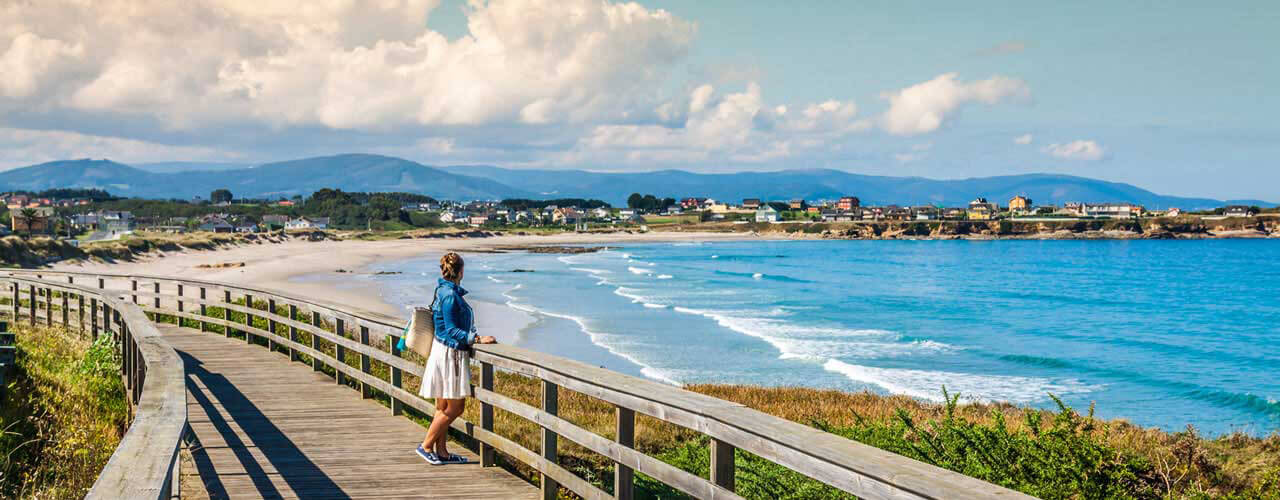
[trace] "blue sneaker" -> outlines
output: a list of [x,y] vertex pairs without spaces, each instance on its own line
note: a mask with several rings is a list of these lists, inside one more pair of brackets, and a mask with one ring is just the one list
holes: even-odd
[[427,451],[420,445],[414,450],[418,456],[427,462],[432,465],[444,465],[444,463],[435,453]]
[[442,462],[446,464],[464,464],[468,463],[468,459],[462,456],[450,453],[448,457],[441,457]]

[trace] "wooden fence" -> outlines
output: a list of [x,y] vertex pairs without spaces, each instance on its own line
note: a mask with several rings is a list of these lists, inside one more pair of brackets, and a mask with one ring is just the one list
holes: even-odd
[[187,429],[187,409],[183,362],[140,308],[113,295],[100,279],[95,287],[78,286],[71,275],[60,275],[63,281],[54,281],[52,276],[15,273],[4,278],[10,316],[16,323],[24,318],[32,325],[62,326],[95,339],[102,335],[110,335],[121,354],[123,378],[131,411],[131,422],[128,430],[86,497],[92,499],[118,499],[125,498],[154,499],[177,498],[179,490],[179,454]]
[[[457,419],[452,427],[478,442],[482,465],[494,466],[496,452],[535,469],[540,476],[544,498],[554,498],[560,485],[587,499],[632,499],[634,475],[639,472],[696,498],[735,499],[735,450],[743,450],[831,486],[865,499],[944,499],[1033,498],[1026,495],[751,409],[746,406],[547,354],[505,345],[477,345],[473,358],[480,366],[480,382],[473,393],[480,406],[480,423]],[[288,353],[289,361],[309,361],[315,370],[333,371],[336,381],[356,386],[363,397],[389,397],[391,413],[402,414],[406,406],[430,416],[436,411],[431,403],[404,389],[404,373],[422,374],[423,366],[394,349],[404,329],[404,320],[349,307],[260,288],[170,277],[115,274],[91,274],[41,271],[42,276],[112,285],[146,312],[184,320],[204,330],[220,325],[225,335],[244,334],[245,340]],[[690,429],[710,438],[710,477],[697,476],[633,449],[636,413]],[[614,405],[616,428],[612,438],[599,435],[558,416],[558,395],[561,387]],[[614,461],[613,495],[558,464],[557,447],[561,437]],[[494,369],[525,375],[541,381],[541,405],[536,407],[504,395],[494,390]],[[534,423],[541,428],[541,448],[535,451],[499,434],[494,428],[495,407]],[[266,330],[255,325],[254,317],[266,319]],[[379,363],[385,376],[375,375],[372,364]],[[210,314],[213,307],[220,311],[219,318]]]

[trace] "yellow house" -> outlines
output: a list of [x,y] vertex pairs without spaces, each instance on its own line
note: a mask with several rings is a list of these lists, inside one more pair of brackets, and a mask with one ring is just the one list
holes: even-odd
[[967,219],[972,220],[992,220],[996,218],[999,212],[998,206],[988,203],[986,199],[980,197],[971,202],[966,213]]
[[1016,213],[1021,212],[1026,212],[1032,208],[1032,200],[1027,197],[1019,195],[1012,198],[1009,202],[1009,210]]
[[966,213],[967,220],[991,220],[995,218],[995,212],[984,206],[979,206],[975,207],[970,207]]

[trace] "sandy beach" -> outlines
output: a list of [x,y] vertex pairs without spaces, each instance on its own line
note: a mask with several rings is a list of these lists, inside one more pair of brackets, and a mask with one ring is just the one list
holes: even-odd
[[[385,300],[378,289],[367,280],[353,279],[359,273],[370,273],[368,267],[375,262],[422,257],[435,258],[447,251],[455,251],[465,255],[470,252],[485,252],[494,247],[546,245],[591,245],[660,242],[724,241],[755,238],[742,233],[661,232],[640,234],[614,233],[610,234],[508,235],[483,238],[417,239],[377,241],[297,241],[251,244],[211,251],[187,251],[152,254],[132,262],[80,262],[55,264],[53,269],[69,271],[125,273],[183,277],[274,289],[305,297],[313,297],[351,305],[356,308],[398,317],[407,317],[407,312]],[[500,342],[514,342],[519,331],[534,320],[531,315],[502,305],[473,300],[472,305],[477,311],[477,327],[496,336]]]

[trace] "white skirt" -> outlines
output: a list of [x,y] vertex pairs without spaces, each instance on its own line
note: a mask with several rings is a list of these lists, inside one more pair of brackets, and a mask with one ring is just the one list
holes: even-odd
[[470,357],[467,352],[445,346],[437,339],[433,341],[431,353],[427,361],[423,375],[419,395],[424,398],[429,399],[441,398],[448,399],[463,399],[471,396],[471,378],[469,361]]

